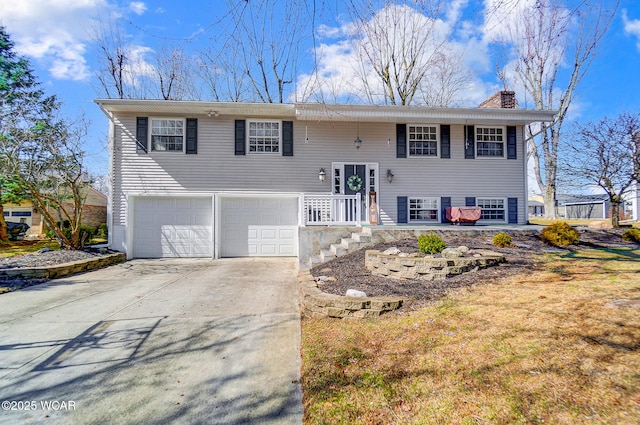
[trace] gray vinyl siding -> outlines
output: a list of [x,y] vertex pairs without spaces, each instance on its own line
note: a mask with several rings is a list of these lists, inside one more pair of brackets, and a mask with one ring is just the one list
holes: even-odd
[[[244,117],[198,117],[198,153],[194,155],[176,152],[137,152],[135,142],[136,116],[121,117],[115,131],[113,224],[126,224],[126,194],[142,194],[210,193],[220,191],[286,192],[331,193],[331,162],[350,163],[379,163],[379,183],[378,200],[382,224],[394,224],[397,219],[397,196],[450,197],[452,206],[464,205],[466,197],[518,197],[518,223],[526,223],[523,141],[521,126],[517,130],[517,160],[499,159],[464,159],[464,125],[451,125],[450,158],[396,158],[396,123],[361,123],[358,128],[355,123],[334,122],[294,121],[294,156],[286,157],[279,154],[257,154],[235,155],[234,134],[235,119],[248,119]],[[327,180],[322,184],[317,177],[321,167],[327,171]],[[386,169],[391,169],[395,177],[391,184],[385,179]],[[357,134],[363,141],[360,149],[356,150],[353,142]]]

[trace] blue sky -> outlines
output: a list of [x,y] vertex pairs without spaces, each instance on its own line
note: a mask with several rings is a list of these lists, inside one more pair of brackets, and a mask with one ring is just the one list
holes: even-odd
[[[58,95],[63,102],[65,113],[70,116],[85,114],[92,123],[86,146],[89,167],[94,174],[106,174],[108,159],[106,147],[107,121],[92,100],[103,96],[95,76],[98,67],[96,46],[90,34],[97,21],[117,18],[127,36],[127,42],[140,48],[142,61],[163,45],[181,46],[187,54],[194,55],[228,36],[233,29],[226,11],[227,4],[257,4],[252,0],[173,1],[67,0],[21,0],[12,2],[5,0],[0,3],[0,23],[6,27],[20,53],[29,59],[37,75],[49,93]],[[620,8],[588,74],[579,87],[570,119],[594,120],[628,111],[640,111],[640,3],[636,0],[621,0]],[[452,43],[449,47],[464,49],[468,66],[475,74],[461,104],[473,107],[501,87],[495,76],[493,63],[487,55],[486,34],[483,19],[485,8],[500,0],[450,0],[440,23],[451,33]],[[319,67],[342,82],[350,78],[337,71],[343,63],[350,60],[344,34],[351,23],[339,0],[317,0],[316,4],[322,7],[316,14],[316,46],[322,46],[324,53]],[[311,36],[300,52],[297,89],[310,73],[313,60]],[[200,93],[203,100],[212,99],[205,93]],[[296,94],[290,94],[289,100],[295,100]]]

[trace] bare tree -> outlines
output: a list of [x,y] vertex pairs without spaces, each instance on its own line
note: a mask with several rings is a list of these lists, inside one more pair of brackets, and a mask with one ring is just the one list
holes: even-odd
[[196,92],[191,75],[190,61],[181,47],[171,47],[163,46],[156,53],[149,47],[132,45],[126,41],[127,37],[123,28],[117,20],[113,20],[106,22],[101,22],[93,31],[93,39],[98,48],[99,66],[96,75],[102,94],[108,98],[130,98],[145,99],[150,98],[170,100],[181,100],[197,98]]
[[408,1],[398,4],[387,1],[383,3],[373,0],[351,0],[348,6],[355,28],[354,34],[360,63],[358,67],[368,103],[387,103],[393,105],[408,105],[414,103],[419,103],[431,106],[446,106],[450,104],[457,93],[468,79],[461,64],[461,53],[447,47],[449,35],[440,17],[444,8],[444,3],[439,0],[428,0]]
[[[302,19],[302,13],[306,10],[307,2],[300,0],[249,2],[240,2],[228,0],[229,15],[233,23],[230,37],[220,44],[224,50],[233,45],[236,53],[233,58],[221,51],[217,53],[209,52],[203,59],[203,64],[210,69],[204,71],[210,74],[231,71],[230,79],[222,80],[215,78],[216,84],[212,89],[217,97],[224,93],[230,96],[232,100],[251,100],[272,103],[282,103],[286,101],[292,84],[297,73],[297,60],[301,39],[305,34],[304,30],[308,25],[308,20]],[[232,70],[241,70],[241,74]],[[220,85],[221,80],[226,84]]]
[[563,169],[566,174],[573,179],[574,184],[589,184],[599,186],[608,196],[612,206],[612,223],[614,227],[618,227],[620,218],[620,208],[624,201],[624,196],[628,193],[632,186],[640,177],[640,114],[634,114],[624,113],[613,119],[605,118],[596,123],[590,122],[576,126],[576,131],[568,145],[568,154],[563,161]]
[[[618,1],[592,0],[537,0],[533,3],[525,0],[502,0],[490,14],[494,13],[493,20],[500,20],[500,33],[497,38],[508,46],[512,61],[501,74],[505,85],[515,89],[522,88],[525,92],[526,102],[530,101],[536,109],[558,109],[555,122],[542,125],[538,128],[528,127],[528,150],[533,160],[536,180],[543,193],[546,217],[552,219],[556,217],[555,201],[557,184],[558,162],[562,128],[579,85],[587,72],[618,8]],[[505,20],[504,10],[508,10],[510,15]]]
[[120,26],[114,21],[101,22],[99,27],[94,28],[92,36],[95,43],[97,44],[99,56],[99,67],[96,76],[106,97],[122,99],[128,97],[125,90],[126,82],[126,68],[130,61],[129,55],[124,40],[123,32]]
[[167,100],[181,100],[194,99],[198,97],[194,88],[191,70],[191,60],[187,58],[182,48],[178,47],[171,47],[163,46],[159,51],[155,53],[155,70],[157,81],[157,88],[162,99]]
[[238,102],[250,97],[247,93],[247,83],[245,77],[244,68],[241,64],[240,48],[237,43],[228,40],[223,48],[212,47],[205,51],[201,52],[195,67],[200,79],[208,90],[211,96],[214,101],[229,101]]

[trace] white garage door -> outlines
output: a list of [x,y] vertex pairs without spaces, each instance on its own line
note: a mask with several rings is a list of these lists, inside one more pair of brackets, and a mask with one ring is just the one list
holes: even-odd
[[188,257],[213,257],[212,221],[212,198],[152,197],[139,197],[134,200],[134,218],[133,257],[138,258]]
[[298,198],[222,198],[221,203],[221,228],[220,257],[265,256],[298,256]]

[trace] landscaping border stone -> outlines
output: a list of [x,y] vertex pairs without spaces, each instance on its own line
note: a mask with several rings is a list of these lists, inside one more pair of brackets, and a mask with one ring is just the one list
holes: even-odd
[[403,257],[398,255],[386,254],[377,250],[365,250],[365,266],[373,275],[396,279],[413,279],[430,281],[444,279],[454,275],[498,265],[507,261],[505,256],[496,252],[483,250],[474,250],[475,256],[448,258],[435,258],[412,255]]
[[17,278],[40,279],[53,279],[72,275],[109,266],[114,264],[121,263],[126,261],[126,254],[118,252],[99,257],[56,265],[40,267],[26,268],[16,268],[0,269],[0,278]]
[[400,297],[348,297],[325,293],[320,290],[316,281],[309,270],[301,270],[298,275],[301,307],[301,311],[304,316],[316,318],[324,318],[328,317],[337,318],[360,318],[377,317],[387,312],[399,309],[406,300]]

